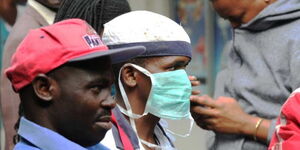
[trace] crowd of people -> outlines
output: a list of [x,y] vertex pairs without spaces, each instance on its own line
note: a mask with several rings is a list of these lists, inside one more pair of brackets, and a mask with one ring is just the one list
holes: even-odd
[[[35,150],[39,149],[54,150],[102,150],[111,149],[134,150],[176,150],[174,137],[175,133],[168,129],[165,120],[188,120],[192,126],[194,121],[201,128],[209,131],[207,138],[207,149],[215,150],[297,150],[300,145],[300,115],[299,111],[300,99],[299,95],[300,79],[300,50],[300,0],[210,0],[211,5],[220,16],[230,22],[233,32],[230,50],[227,56],[227,66],[217,75],[214,97],[203,95],[191,87],[200,85],[196,78],[187,74],[185,70],[192,58],[192,48],[189,36],[179,24],[165,16],[145,10],[132,11],[127,0],[29,0],[25,1],[11,0],[1,0],[0,5],[0,17],[12,27],[3,49],[1,77],[0,105],[5,132],[5,150]],[[17,16],[17,7],[21,3],[26,9]]]

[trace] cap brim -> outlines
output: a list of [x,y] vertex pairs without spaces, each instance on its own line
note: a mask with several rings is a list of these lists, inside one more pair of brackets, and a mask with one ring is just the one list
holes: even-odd
[[92,53],[82,56],[69,60],[69,62],[74,62],[88,60],[100,57],[106,56],[110,56],[113,64],[114,64],[126,61],[132,58],[134,58],[145,52],[146,48],[143,46],[133,46],[129,47],[119,48],[110,49],[106,51],[100,51]]

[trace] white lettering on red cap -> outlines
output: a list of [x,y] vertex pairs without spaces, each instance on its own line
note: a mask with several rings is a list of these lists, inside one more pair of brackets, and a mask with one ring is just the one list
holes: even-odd
[[83,36],[83,38],[87,44],[88,44],[90,48],[93,48],[98,47],[103,45],[103,44],[99,36],[97,35],[87,35]]
[[85,41],[90,48],[94,48],[97,47],[102,46],[104,45],[101,40],[101,39],[95,30],[88,24],[86,24],[87,26],[87,34],[83,36],[84,41]]

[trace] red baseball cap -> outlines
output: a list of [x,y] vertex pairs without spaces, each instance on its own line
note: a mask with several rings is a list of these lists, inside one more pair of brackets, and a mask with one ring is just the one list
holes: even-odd
[[5,74],[10,80],[15,91],[17,92],[24,87],[32,82],[32,81],[39,73],[47,73],[56,68],[68,62],[81,61],[106,56],[110,56],[113,63],[121,62],[137,56],[145,51],[145,47],[141,46],[137,46],[114,49],[109,50],[107,46],[103,44],[99,36],[95,30],[83,20],[77,19],[70,19],[59,22],[52,25],[33,30],[31,30],[20,44],[12,58],[11,66],[5,70]]

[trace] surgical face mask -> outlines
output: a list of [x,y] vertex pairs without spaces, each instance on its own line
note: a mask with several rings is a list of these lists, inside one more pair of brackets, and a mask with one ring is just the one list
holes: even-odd
[[152,85],[147,102],[145,108],[144,113],[140,115],[129,112],[131,107],[126,94],[119,78],[119,85],[120,89],[127,111],[125,111],[121,108],[120,110],[128,116],[136,119],[148,114],[149,113],[161,118],[175,120],[179,120],[184,118],[188,118],[190,115],[190,102],[189,98],[191,94],[192,89],[190,81],[184,69],[174,71],[164,72],[151,74],[150,72],[143,68],[139,66],[132,64],[127,64],[132,66],[149,77],[151,80]]
[[[126,93],[120,79],[121,72],[123,68],[121,68],[118,81],[121,94],[123,98],[125,105],[126,109],[122,108],[121,106],[117,105],[121,112],[126,115],[130,118],[130,122],[134,130],[137,134],[135,123],[133,119],[137,119],[141,117],[150,113],[158,117],[166,119],[175,120],[188,119],[190,122],[188,133],[184,135],[178,134],[167,129],[167,131],[173,134],[183,137],[187,137],[190,133],[194,122],[190,114],[190,102],[189,98],[191,94],[192,89],[190,81],[186,73],[183,69],[174,71],[164,72],[151,74],[150,72],[143,68],[137,65],[133,64],[125,64],[132,66],[150,78],[152,84],[151,88],[145,108],[144,113],[142,114],[137,114],[133,113]],[[156,145],[140,139],[140,143],[141,142],[149,147],[156,148],[166,149],[170,149],[170,147],[167,148]]]

